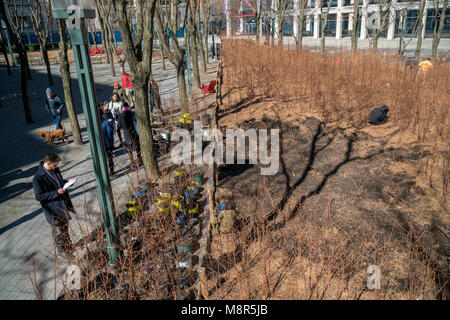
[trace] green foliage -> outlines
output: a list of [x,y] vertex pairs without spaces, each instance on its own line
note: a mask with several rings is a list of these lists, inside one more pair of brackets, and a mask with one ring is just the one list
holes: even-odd
[[27,47],[28,47],[28,51],[39,51],[40,49],[40,45],[38,44],[28,44]]

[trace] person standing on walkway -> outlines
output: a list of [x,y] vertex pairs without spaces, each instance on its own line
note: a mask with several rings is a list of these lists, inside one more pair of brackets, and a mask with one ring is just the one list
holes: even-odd
[[39,165],[38,169],[33,179],[33,186],[35,198],[41,205],[47,221],[51,225],[53,238],[59,256],[68,259],[73,257],[72,253],[74,249],[68,230],[69,222],[71,218],[69,211],[75,212],[68,191],[62,187],[69,181],[73,182],[75,179],[65,180],[62,176],[59,167],[60,158],[57,154],[51,153],[45,156],[43,161]]
[[105,148],[106,153],[108,161],[110,177],[111,179],[116,177],[117,175],[114,171],[114,161],[113,157],[114,143],[114,130],[112,124],[109,120],[107,115],[105,114],[101,119],[102,132]]
[[151,108],[150,112],[154,114],[156,113],[156,109],[158,109],[161,113],[161,117],[165,115],[164,114],[162,107],[161,99],[160,95],[159,86],[152,76],[149,82],[149,97]]
[[130,79],[130,75],[127,73],[125,71],[122,67],[120,70],[120,72],[122,76],[122,87],[124,90],[127,102],[130,104],[128,105],[134,106],[134,101],[133,96],[134,94],[132,84]]
[[119,116],[119,128],[123,129],[124,135],[124,145],[127,150],[129,154],[130,160],[130,164],[133,165],[134,161],[133,151],[137,151],[138,162],[140,163],[135,167],[139,167],[142,163],[142,159],[141,155],[140,148],[139,138],[135,128],[134,121],[134,115],[129,106],[128,103],[125,102],[121,112]]
[[214,59],[215,57],[215,44],[211,44],[210,51],[211,49],[211,58]]
[[52,124],[56,122],[56,130],[61,129],[62,129],[61,123],[62,111],[64,104],[60,97],[59,97],[53,92],[51,88],[47,88],[46,91],[45,101],[44,103],[46,110],[50,113],[52,120]]
[[123,141],[120,128],[118,126],[118,121],[121,110],[123,106],[123,101],[122,101],[117,93],[115,93],[111,96],[111,100],[109,104],[109,110],[110,110],[115,122],[115,129],[117,132],[118,137],[120,142],[119,147],[123,146]]

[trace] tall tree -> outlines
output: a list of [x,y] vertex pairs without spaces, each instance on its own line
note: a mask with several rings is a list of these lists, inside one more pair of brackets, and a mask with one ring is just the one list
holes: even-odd
[[358,33],[357,35],[358,30],[359,16],[359,0],[354,0],[353,9],[352,31],[351,40],[351,46],[352,54],[355,54],[357,49],[357,41]]
[[[54,84],[51,72],[50,62],[49,60],[47,46],[48,48],[48,36],[52,26],[52,22],[51,9],[49,3],[45,1],[30,1],[30,10],[33,29],[38,39],[40,47],[40,52],[46,66],[47,72],[48,82],[50,86]],[[44,19],[44,14],[46,15]]]
[[99,20],[102,31],[102,35],[103,35],[102,39],[103,47],[105,51],[107,57],[107,61],[110,65],[111,73],[114,78],[116,75],[114,63],[114,54],[117,50],[113,44],[112,37],[112,30],[110,20],[111,19],[112,3],[110,0],[106,0],[100,1],[101,0],[96,0],[97,10],[99,13]]
[[372,30],[372,48],[373,50],[377,50],[379,37],[381,36],[382,32],[386,30],[388,24],[390,13],[390,9],[392,4],[392,0],[381,0],[378,9],[381,15],[377,18],[381,18],[381,22],[377,22],[380,23],[380,27]]
[[128,9],[129,1],[123,0],[112,0],[119,27],[123,40],[124,54],[131,70],[131,80],[133,84],[135,95],[135,105],[142,157],[147,178],[154,181],[160,178],[160,174],[157,161],[155,156],[154,149],[151,126],[148,96],[148,85],[152,68],[153,41],[154,35],[154,19],[157,0],[135,1],[136,29],[136,33],[134,38],[132,34],[132,27],[128,19]]
[[197,24],[197,16],[198,12],[199,0],[191,0],[191,7],[190,5],[191,10],[186,9],[188,12],[188,22],[189,42],[190,48],[189,46],[193,69],[194,81],[197,87],[200,88],[200,84],[201,82],[200,78],[200,74],[198,66],[199,63],[198,58],[198,51],[200,48],[198,41],[198,35],[200,32],[199,28],[199,24]]
[[261,20],[262,4],[262,0],[256,0],[255,20],[256,26],[256,42],[259,43],[260,43],[261,39],[260,38],[261,29],[260,31],[261,25]]
[[[5,44],[2,33],[0,31],[0,41],[1,51],[4,56],[7,67],[7,69],[8,75],[12,75],[11,71],[10,64],[7,53]],[[11,59],[13,58],[12,56]]]
[[[320,49],[323,54],[325,51],[325,31],[328,20],[329,13],[332,1],[333,0],[328,0],[327,10],[326,11],[325,15],[323,15],[322,10],[321,8],[321,36]],[[315,0],[318,1],[320,0]]]
[[[114,62],[113,55],[121,67],[123,67],[126,59],[126,55],[121,55],[117,54],[118,50],[114,30],[115,21],[113,19],[114,15],[113,14],[112,0],[95,0],[96,2],[97,10],[99,14],[99,20],[101,28],[103,45],[107,54],[108,59],[113,76],[115,76]],[[132,17],[131,13],[129,16]],[[114,41],[111,40],[114,38]],[[129,23],[130,25],[130,18]]]
[[81,145],[83,143],[78,120],[76,112],[74,107],[72,87],[72,82],[70,72],[70,65],[68,59],[67,45],[66,38],[66,24],[64,20],[58,18],[57,22],[58,30],[60,36],[59,47],[59,51],[60,69],[62,77],[62,81],[64,93],[64,98],[67,110],[72,132],[73,137],[75,145]]
[[[206,73],[207,69],[206,59],[208,48],[207,49],[207,44],[206,42],[206,47],[203,43],[203,39],[202,35],[206,34],[207,37],[207,25],[208,25],[207,21],[208,21],[204,15],[203,20],[203,29],[201,26],[201,6],[199,5],[198,4],[197,9],[195,14],[197,27],[198,32],[194,35],[197,37],[197,47],[200,54],[201,62],[203,71]],[[206,52],[205,53],[205,48],[206,48]],[[205,13],[204,11],[203,14]]]
[[[24,34],[25,20],[23,17],[26,11],[26,6],[22,5],[22,3],[18,3],[18,0],[10,0],[4,5],[6,15],[9,19],[9,23],[16,36],[17,43],[20,47],[25,59],[20,61],[22,66],[22,62],[25,63],[24,67],[25,67],[28,80],[32,80],[32,77],[30,67],[28,60],[27,47],[24,41]],[[12,40],[18,51],[19,51],[18,47],[14,41]],[[19,60],[21,59],[19,53]]]
[[298,0],[300,6],[299,10],[298,23],[298,28],[297,33],[296,44],[297,48],[302,48],[303,32],[304,28],[304,24],[305,10],[307,5],[307,1],[309,0]]
[[24,43],[22,37],[16,35],[20,35],[21,25],[20,19],[18,15],[16,3],[14,0],[14,8],[11,13],[8,7],[4,0],[0,0],[0,13],[3,20],[6,26],[6,32],[8,32],[10,38],[13,42],[19,55],[21,75],[21,86],[22,100],[25,113],[25,118],[27,123],[33,123],[32,113],[29,102],[28,91],[28,81],[31,77],[27,57],[25,44]]
[[423,23],[423,19],[424,13],[426,16],[426,10],[425,8],[426,4],[426,0],[421,0],[419,11],[417,19],[418,19],[418,26],[417,39],[417,43],[415,53],[415,59],[417,62],[420,58],[420,55],[422,43],[422,31],[424,27]]
[[[445,25],[446,15],[446,11],[448,7],[448,0],[444,0],[443,7],[440,14],[439,26],[437,31],[436,32],[437,20],[435,23],[435,27],[433,31],[432,52],[432,60],[436,59],[437,54],[437,50],[443,30],[443,29]],[[438,5],[435,10],[437,11],[435,12],[439,12],[439,10]]]
[[[159,0],[159,4],[155,14],[155,25],[160,43],[165,55],[172,64],[173,64],[177,71],[177,81],[179,93],[180,106],[183,113],[187,112],[188,108],[188,101],[186,88],[184,59],[186,47],[178,43],[178,38],[175,36],[171,36],[169,34],[176,35],[177,33],[178,27],[185,27],[187,23],[187,16],[189,9],[189,5],[190,1],[184,1],[173,0],[167,5],[163,7]],[[185,3],[185,8],[184,15],[181,22],[178,19],[178,12],[180,3]],[[173,50],[171,52],[169,45],[169,41],[171,42]],[[165,17],[166,27],[165,29],[164,18]],[[163,9],[164,7],[165,11],[163,14]]]
[[276,33],[278,37],[278,45],[282,45],[283,39],[283,25],[289,5],[292,0],[275,0],[277,11],[277,15],[278,21],[277,30],[275,30]]
[[[203,2],[204,22],[204,30],[203,34],[204,38],[204,44],[206,52],[206,61],[208,64],[208,38],[210,31],[210,23],[209,23],[211,16],[211,5],[210,0],[204,0]],[[206,72],[206,65],[205,68],[204,72]]]
[[88,18],[87,21],[87,26],[88,26],[87,30],[91,33],[94,44],[94,48],[97,49],[98,47],[97,40],[95,34],[95,21],[93,21],[91,22]]

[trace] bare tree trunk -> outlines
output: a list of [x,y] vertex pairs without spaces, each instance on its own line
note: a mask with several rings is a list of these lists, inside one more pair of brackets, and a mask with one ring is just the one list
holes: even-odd
[[433,36],[432,47],[432,59],[435,60],[437,55],[437,50],[444,27],[445,26],[446,10],[448,6],[448,0],[444,0],[444,2],[442,12],[440,18],[439,24],[439,28],[437,32],[434,32]]
[[49,86],[54,85],[54,84],[51,72],[51,68],[49,58],[48,56],[47,43],[42,43],[40,46],[40,52],[46,66],[48,79]]
[[[329,11],[331,6],[332,0],[328,0],[327,10],[325,15],[326,16],[322,17],[322,24],[321,36],[320,49],[321,53],[324,53],[325,51],[325,30],[328,20]],[[322,16],[322,14],[320,15]]]
[[[186,92],[185,73],[184,63],[185,49],[184,47],[180,46],[176,37],[169,38],[167,32],[168,28],[172,34],[176,34],[176,28],[179,27],[178,15],[174,13],[178,11],[178,1],[172,1],[168,7],[169,11],[167,14],[167,26],[163,22],[163,16],[159,7],[156,13],[154,21],[161,47],[164,51],[165,55],[177,70],[177,79],[179,95],[180,107],[183,113],[187,112],[188,108],[188,100]],[[188,23],[187,15],[191,9],[189,7],[191,2],[187,1],[185,15],[182,19],[184,28]],[[173,48],[171,52],[169,42],[170,40]]]
[[[378,47],[378,41],[381,34],[385,29],[387,25],[387,18],[389,17],[390,13],[390,8],[392,4],[392,0],[384,0],[385,1],[380,2],[379,7],[380,15],[382,15],[382,19],[381,23],[380,28],[376,30],[373,34],[373,36],[372,49],[376,51]],[[388,4],[386,8],[383,7],[386,3],[386,1],[388,1]],[[383,15],[383,13],[383,9],[385,9],[385,11]]]
[[76,145],[82,145],[83,143],[78,120],[76,112],[74,107],[73,96],[70,72],[70,65],[68,61],[67,46],[65,39],[66,30],[66,26],[64,21],[60,19],[57,20],[58,29],[60,36],[59,47],[60,69],[62,77],[62,81],[64,93],[64,98],[67,109],[72,132],[73,140]]
[[192,0],[192,9],[189,14],[189,38],[190,52],[192,61],[194,81],[197,87],[200,88],[201,86],[200,76],[198,64],[199,64],[198,57],[198,47],[199,49],[198,40],[198,34],[199,32],[197,23],[197,14],[198,0]]
[[304,24],[304,20],[305,10],[307,2],[307,0],[299,0],[300,4],[300,11],[298,19],[298,28],[297,39],[296,43],[297,49],[301,49],[302,47],[303,34]]
[[[50,14],[47,17],[47,21],[44,21],[44,13],[39,2],[36,1],[31,3],[30,9],[32,25],[34,31],[37,36],[40,46],[40,52],[46,66],[49,86],[54,84],[52,77],[49,59],[48,58],[48,51],[47,47],[48,43],[48,35],[52,21]],[[47,4],[44,3],[45,9],[50,10]]]
[[191,32],[192,29],[195,29],[193,28],[189,28],[190,35],[189,36],[191,60],[192,58],[193,75],[194,81],[197,87],[200,88],[200,82],[201,84],[200,77],[199,69],[198,65],[199,63],[198,59],[197,42],[196,30],[195,32]]
[[422,44],[422,31],[424,27],[423,22],[423,17],[425,10],[425,8],[426,0],[421,0],[418,16],[418,26],[417,43],[415,53],[415,60],[418,61],[420,57],[421,48]]
[[128,1],[124,0],[112,0],[122,36],[123,40],[124,55],[125,55],[131,70],[131,79],[135,93],[135,106],[137,122],[143,162],[147,179],[155,181],[159,179],[160,175],[157,159],[155,157],[151,126],[149,126],[150,120],[150,114],[148,102],[148,85],[152,68],[152,61],[154,34],[154,21],[156,4],[156,0],[147,0],[146,2],[136,1],[136,34],[133,40],[132,35],[132,28],[128,20]]
[[187,108],[188,104],[188,100],[186,87],[185,76],[185,70],[183,62],[182,61],[176,66],[177,70],[177,82],[179,90],[179,97],[181,105],[181,109],[182,113],[184,113],[188,112]]
[[198,31],[195,36],[197,37],[197,45],[199,52],[200,50],[201,65],[202,63],[203,72],[206,73],[207,71],[207,67],[205,49],[206,48],[206,54],[208,50],[207,45],[205,47],[203,43],[203,39],[202,35],[206,33],[207,36],[207,26],[208,24],[205,15],[204,17],[204,21],[203,25],[204,25],[203,33],[202,34],[201,27],[200,10],[200,6],[198,3],[197,8],[195,14],[197,29]]
[[108,29],[106,32],[107,36],[106,43],[106,49],[105,51],[109,61],[111,72],[112,76],[115,77],[116,75],[114,63],[114,54],[113,56],[114,49],[111,38],[112,37],[111,33],[110,35]]
[[359,0],[354,0],[353,16],[352,27],[351,46],[352,50],[352,54],[355,54],[357,49],[357,36],[358,38],[357,30],[359,18]]
[[261,40],[260,37],[260,26],[261,16],[262,4],[262,0],[256,0],[256,10],[255,14],[256,32],[256,42],[259,44]]
[[0,0],[0,13],[4,23],[6,27],[6,32],[8,32],[10,38],[13,42],[19,54],[21,75],[21,86],[22,100],[25,114],[25,118],[27,123],[33,123],[32,113],[29,102],[28,91],[28,81],[31,77],[31,73],[29,69],[26,52],[25,46],[22,40],[18,40],[16,37],[17,32],[13,32],[10,22],[6,14],[5,4],[3,0]]
[[[208,53],[209,43],[208,37],[210,32],[209,23],[206,23],[205,26],[205,31],[203,35],[204,37],[204,45],[206,57],[205,56],[206,62],[207,63],[209,63],[209,57]],[[208,11],[208,13],[208,22],[210,16]]]
[[164,53],[162,49],[161,48],[160,52],[162,59],[162,66],[164,71],[166,70],[165,59]]
[[[4,56],[7,67],[7,69],[8,75],[12,75],[10,65],[8,56],[4,42],[1,32],[0,34],[0,38],[1,50]],[[11,58],[13,58],[12,56]]]

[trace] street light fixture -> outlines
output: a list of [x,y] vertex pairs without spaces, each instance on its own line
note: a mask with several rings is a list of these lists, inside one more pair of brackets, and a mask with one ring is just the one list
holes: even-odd
[[57,19],[65,19],[68,17],[67,10],[74,6],[80,9],[79,15],[80,13],[80,18],[95,18],[95,1],[91,0],[49,0],[51,1],[53,17]]
[[100,201],[104,224],[104,229],[108,246],[109,259],[112,264],[117,257],[115,246],[116,238],[116,232],[114,222],[114,206],[109,175],[99,114],[97,108],[97,102],[94,84],[91,61],[88,52],[89,47],[88,42],[87,31],[82,20],[86,18],[95,18],[95,5],[93,0],[51,0],[53,17],[57,19],[69,19],[68,28],[76,66],[83,110],[85,115],[90,147],[91,151],[96,179],[98,194]]

